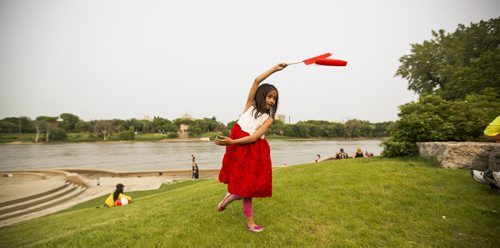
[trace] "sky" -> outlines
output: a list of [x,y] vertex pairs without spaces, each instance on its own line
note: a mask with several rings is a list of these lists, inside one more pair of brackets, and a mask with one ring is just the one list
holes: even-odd
[[411,45],[432,39],[431,31],[442,29],[451,33],[460,25],[500,17],[500,0],[411,0],[346,1],[326,0],[322,1],[264,0],[243,1],[225,0],[200,1],[190,0],[177,1],[157,0],[0,0],[0,118],[26,116],[33,119],[39,116],[57,116],[63,113],[72,113],[84,120],[141,118],[157,116],[173,120],[187,113],[196,118],[215,117],[223,123],[235,120],[243,110],[249,89],[256,76],[278,63],[299,61],[328,52],[333,53],[333,58],[349,61],[347,67],[334,67],[298,64],[290,66],[274,74],[264,82],[276,85],[280,95],[278,113],[284,114],[293,123],[303,120],[345,121],[354,118],[374,122],[393,121],[398,119],[399,106],[418,99],[417,95],[407,89],[407,80],[395,76],[400,57],[411,53]]

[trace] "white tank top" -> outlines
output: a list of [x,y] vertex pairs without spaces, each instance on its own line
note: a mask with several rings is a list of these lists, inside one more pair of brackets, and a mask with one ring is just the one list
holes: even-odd
[[[256,132],[256,131],[269,117],[268,113],[264,113],[257,118],[255,118],[255,112],[252,111],[256,108],[252,105],[248,110],[241,114],[237,122],[237,123],[241,128],[244,131],[250,134],[251,135]],[[262,135],[261,138],[264,138],[264,135]]]

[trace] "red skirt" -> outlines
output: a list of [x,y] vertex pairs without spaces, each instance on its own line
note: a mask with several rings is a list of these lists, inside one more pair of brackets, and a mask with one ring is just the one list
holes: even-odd
[[[260,139],[255,142],[243,145],[231,145],[226,147],[226,152],[224,156],[219,176],[219,181],[228,185],[228,192],[244,197],[272,197],[272,167],[270,153],[270,148],[266,139]],[[244,132],[238,124],[235,124],[231,131],[230,138],[236,139],[249,136],[248,132]]]

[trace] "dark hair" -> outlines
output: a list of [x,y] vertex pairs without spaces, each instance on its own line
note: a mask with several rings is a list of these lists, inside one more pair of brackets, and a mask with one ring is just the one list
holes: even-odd
[[[257,118],[263,114],[266,113],[268,114],[274,119],[275,114],[277,111],[279,99],[279,94],[277,89],[274,85],[268,84],[261,84],[258,88],[254,98],[254,104],[253,104],[255,108],[254,110],[255,112],[254,117]],[[272,108],[269,110],[266,109],[266,98],[269,92],[273,91],[273,90],[277,92],[278,94],[276,101]]]
[[114,193],[113,194],[113,201],[116,201],[118,198],[121,192],[122,194],[123,192],[124,185],[120,183],[116,185],[116,189]]

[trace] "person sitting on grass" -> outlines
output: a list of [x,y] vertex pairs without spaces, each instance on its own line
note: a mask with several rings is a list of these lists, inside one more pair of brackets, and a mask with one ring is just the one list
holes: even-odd
[[132,199],[131,197],[124,194],[123,193],[124,187],[126,187],[122,184],[120,183],[116,185],[116,190],[108,196],[108,197],[105,201],[104,207],[107,208],[117,206],[122,206],[131,203]]
[[363,152],[361,148],[358,147],[356,151],[353,155],[353,158],[360,158],[365,157]]
[[[488,184],[493,191],[500,193],[500,146],[494,146],[489,155],[488,163],[488,167],[486,171],[475,170],[471,170],[471,176],[478,182],[484,184]],[[485,137],[490,140],[499,143],[500,141],[500,116],[498,116],[485,128],[484,133]]]
[[339,151],[336,155],[336,159],[344,159],[349,158],[348,154],[345,152],[343,148],[340,148],[340,153]]

